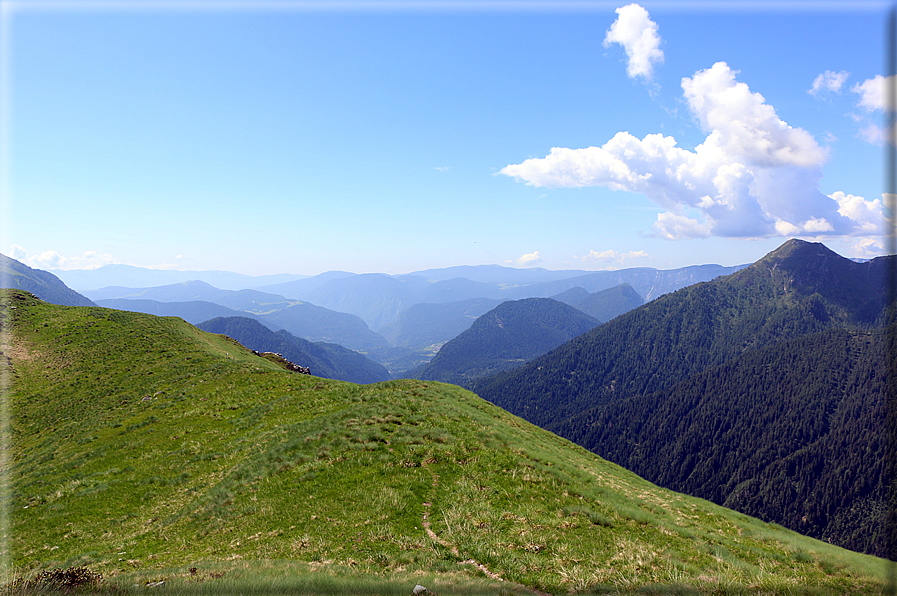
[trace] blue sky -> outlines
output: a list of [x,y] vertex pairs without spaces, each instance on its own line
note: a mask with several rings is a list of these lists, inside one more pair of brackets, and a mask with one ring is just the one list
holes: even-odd
[[592,270],[641,266],[670,268],[702,263],[733,265],[755,261],[792,236],[822,242],[846,257],[881,255],[884,170],[881,96],[887,3],[690,3],[572,3],[563,5],[511,2],[275,3],[169,2],[23,2],[3,3],[3,252],[36,268],[73,270],[113,263],[192,270],[314,274],[329,270],[398,273],[446,266],[487,264]]

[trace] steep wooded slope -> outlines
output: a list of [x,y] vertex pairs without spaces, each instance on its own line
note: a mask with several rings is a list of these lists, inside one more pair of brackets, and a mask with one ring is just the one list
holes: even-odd
[[887,269],[891,256],[859,264],[837,255],[820,244],[791,240],[759,262],[734,274],[708,282],[696,284],[657,299],[583,335],[518,370],[481,380],[474,388],[481,396],[546,428],[592,408],[617,399],[667,389],[687,377],[737,357],[746,349],[771,345],[778,341],[840,327],[873,325],[883,312]]
[[[520,369],[480,381],[474,390],[489,400],[662,483],[863,551],[882,552],[883,544],[873,529],[880,517],[883,490],[881,437],[863,436],[857,428],[879,433],[884,427],[871,424],[868,412],[882,412],[881,383],[855,380],[883,374],[879,332],[884,320],[884,297],[893,256],[859,264],[839,256],[821,245],[792,240],[751,266],[732,275],[690,287],[655,300],[600,327]],[[859,452],[868,455],[868,478],[845,488],[843,470],[856,464]],[[810,490],[827,481],[834,482],[804,504]],[[866,524],[860,529],[845,527],[846,519]],[[861,419],[846,413],[866,411]],[[795,436],[785,442],[780,437],[793,432]],[[773,413],[788,410],[784,418]]]
[[883,332],[865,333],[833,330],[784,341],[767,348],[749,350],[740,357],[682,381],[669,391],[623,398],[560,424],[559,433],[656,483],[721,504],[853,550],[886,556],[885,534],[887,506],[886,460],[887,419]]

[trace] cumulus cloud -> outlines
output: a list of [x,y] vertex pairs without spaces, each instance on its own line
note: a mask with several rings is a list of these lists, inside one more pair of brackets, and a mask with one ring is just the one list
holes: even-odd
[[654,226],[655,231],[661,236],[668,239],[699,238],[707,237],[711,235],[711,227],[709,223],[705,222],[701,222],[694,218],[690,218],[685,215],[669,212],[659,213]]
[[885,254],[886,250],[881,238],[870,238],[865,238],[851,239],[841,243],[843,248],[838,252],[850,258],[858,258],[871,259]]
[[583,262],[588,262],[599,263],[609,265],[620,265],[625,262],[638,259],[649,258],[649,254],[644,251],[632,251],[625,253],[620,253],[614,250],[607,250],[599,252],[594,250],[590,250],[589,254],[581,257],[575,255],[574,258]]
[[84,269],[95,269],[105,265],[117,263],[112,255],[99,253],[95,251],[86,251],[80,256],[66,257],[55,251],[45,251],[37,255],[30,255],[22,246],[13,244],[10,253],[11,258],[37,269],[57,269],[61,270]]
[[641,194],[668,210],[658,216],[654,226],[656,234],[665,238],[726,237],[764,237],[780,235],[862,234],[866,222],[854,220],[858,210],[843,210],[839,201],[818,191],[823,166],[829,155],[806,130],[790,126],[780,119],[761,94],[752,92],[745,83],[736,80],[737,72],[721,61],[709,68],[682,79],[683,98],[707,136],[693,151],[678,147],[674,137],[651,133],[640,140],[624,130],[601,146],[581,149],[552,148],[548,156],[506,166],[499,172],[538,187],[570,187],[599,186]]
[[859,233],[872,234],[882,233],[882,225],[886,220],[886,214],[884,208],[884,193],[881,198],[870,201],[862,197],[838,191],[829,196],[839,204],[838,213],[854,221]]
[[617,9],[618,18],[607,31],[603,44],[607,48],[613,43],[617,43],[623,46],[628,58],[627,73],[630,78],[642,77],[646,80],[652,80],[654,63],[663,63],[664,55],[660,48],[661,42],[657,24],[650,19],[647,10],[637,4],[631,4]]
[[807,92],[815,97],[821,93],[832,92],[839,93],[849,75],[847,71],[834,72],[827,70],[814,79],[812,86]]
[[[868,143],[880,145],[886,142],[894,143],[895,135],[894,106],[887,106],[888,100],[888,87],[893,89],[897,81],[894,76],[886,77],[879,75],[852,86],[850,91],[859,95],[857,106],[863,110],[864,114],[850,114],[860,126],[858,136]],[[879,123],[871,120],[880,116],[882,111],[886,122],[884,126]]]
[[512,262],[518,266],[523,267],[530,266],[540,262],[543,260],[539,252],[535,250],[535,252],[523,255],[514,261]]
[[886,96],[886,87],[895,85],[895,76],[883,77],[877,74],[875,77],[856,84],[851,89],[851,91],[860,95],[858,106],[868,111],[885,110]]

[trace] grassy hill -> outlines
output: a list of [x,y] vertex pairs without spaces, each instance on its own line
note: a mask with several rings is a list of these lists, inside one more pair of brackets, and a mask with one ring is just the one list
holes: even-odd
[[207,334],[179,320],[99,308],[54,306],[19,291],[6,291],[0,310],[3,373],[10,383],[11,454],[9,556],[18,573],[26,576],[42,569],[83,565],[104,574],[106,584],[126,591],[164,580],[157,593],[186,593],[208,587],[212,593],[362,593],[408,594],[417,582],[443,594],[629,591],[648,586],[690,586],[704,593],[801,593],[810,587],[821,593],[880,593],[887,571],[883,560],[846,551],[702,501],[659,488],[585,450],[525,422],[453,385],[409,380],[362,386],[287,372],[221,336]]

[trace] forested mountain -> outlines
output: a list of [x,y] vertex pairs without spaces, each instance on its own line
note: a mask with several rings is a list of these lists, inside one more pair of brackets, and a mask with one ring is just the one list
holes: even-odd
[[31,268],[16,260],[0,254],[0,288],[19,289],[31,292],[43,300],[55,304],[73,306],[93,306],[94,302],[68,287],[57,276],[45,271]]
[[[824,476],[819,463],[832,456],[829,479],[834,482],[861,452],[873,458],[882,456],[873,445],[856,445],[863,423],[846,412],[856,412],[858,399],[874,412],[876,386],[861,379],[882,373],[873,331],[883,325],[887,275],[895,257],[884,257],[860,264],[841,257],[819,244],[791,240],[753,265],[734,274],[667,294],[583,335],[519,369],[478,381],[473,388],[484,398],[622,464],[633,465],[648,460],[645,476],[662,471],[669,486],[752,511],[760,517],[868,550],[874,548],[843,529],[848,514],[828,499],[806,508],[795,522],[801,496]],[[869,493],[845,491],[843,486],[826,488],[825,494],[854,495],[849,507],[859,507]],[[788,368],[820,366],[825,361],[834,369],[796,377]],[[779,490],[785,477],[799,483],[782,496],[769,501],[773,485]],[[786,423],[776,413],[799,417],[812,410],[816,422]],[[758,447],[767,441],[784,450],[772,458]],[[720,484],[726,472],[735,472],[742,485]],[[876,514],[857,510],[851,521],[872,520]],[[724,451],[716,442],[736,447],[723,467]],[[781,441],[785,428],[798,434],[797,442]],[[824,520],[809,510],[816,506],[829,512]],[[745,412],[751,400],[768,405]],[[642,450],[642,439],[660,433]],[[822,425],[813,432],[807,429],[820,420]],[[684,426],[689,419],[695,427],[690,431]],[[718,418],[707,419],[709,407]],[[854,382],[865,389],[850,390]],[[616,442],[613,453],[603,452]]]
[[781,342],[767,348],[750,350],[734,360],[684,380],[668,391],[623,398],[564,422],[556,428],[560,434],[662,486],[697,496],[853,550],[886,556],[883,530],[887,508],[885,475],[887,415],[884,381],[886,377],[882,332],[866,333],[835,329]]
[[395,321],[381,328],[380,333],[395,346],[413,348],[445,343],[469,328],[477,318],[500,304],[501,300],[485,298],[475,298],[467,300],[445,303],[424,303],[416,304],[401,312]]
[[311,373],[315,376],[364,384],[389,380],[389,373],[383,366],[367,359],[363,355],[338,345],[324,342],[311,342],[295,336],[284,330],[274,332],[255,320],[244,317],[213,318],[196,326],[208,332],[226,335],[236,340],[246,347],[261,352],[265,351],[279,353],[287,360],[311,369]]
[[589,294],[584,288],[578,287],[574,288],[552,298],[570,305],[587,314],[601,321],[608,321],[643,304],[644,300],[627,282],[614,287]]
[[532,298],[516,301],[506,301],[477,319],[470,328],[443,346],[426,367],[410,373],[416,378],[467,385],[474,379],[500,371],[515,368],[600,324],[598,320],[568,305],[549,298]]

